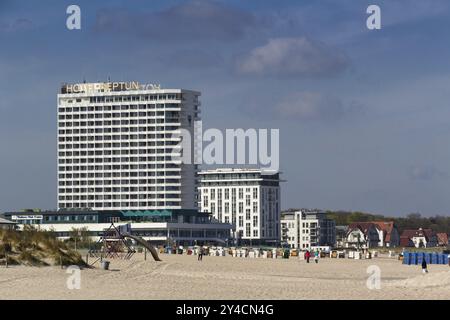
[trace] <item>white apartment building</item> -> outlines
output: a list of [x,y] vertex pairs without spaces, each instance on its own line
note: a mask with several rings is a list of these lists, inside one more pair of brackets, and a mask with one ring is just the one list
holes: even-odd
[[235,225],[235,233],[234,237],[242,245],[274,244],[279,242],[280,236],[280,184],[279,173],[268,172],[257,169],[228,168],[224,169],[207,170],[199,172],[200,179],[199,196],[199,206],[202,211],[211,213],[218,221]]
[[289,211],[281,213],[281,229],[282,235],[281,237],[282,243],[287,244],[292,248],[303,250],[309,250],[313,247],[324,246],[334,246],[336,241],[335,221],[327,218],[325,213],[312,211],[300,210],[302,211]]
[[197,166],[193,164],[183,164],[172,159],[172,155],[179,155],[180,129],[187,129],[193,134],[194,122],[200,118],[199,92],[181,89],[162,89],[158,86],[150,85],[142,85],[136,82],[107,82],[103,83],[62,84],[61,91],[57,96],[58,115],[58,208],[88,208],[99,210],[196,209],[198,200],[196,195],[197,179]]

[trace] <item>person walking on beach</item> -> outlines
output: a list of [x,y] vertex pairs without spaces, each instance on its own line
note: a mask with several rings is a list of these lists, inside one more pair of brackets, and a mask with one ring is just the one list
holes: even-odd
[[198,261],[202,261],[203,253],[203,247],[201,247],[199,248],[198,257]]
[[314,253],[314,260],[317,265],[319,258],[319,252],[317,249]]
[[311,255],[309,251],[307,249],[304,256],[307,263],[309,263],[310,257]]
[[428,273],[427,267],[427,263],[425,258],[423,258],[422,263],[422,271],[424,274]]

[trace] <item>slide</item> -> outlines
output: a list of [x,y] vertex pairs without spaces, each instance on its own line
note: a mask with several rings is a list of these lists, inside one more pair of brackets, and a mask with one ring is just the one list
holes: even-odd
[[128,234],[123,234],[121,235],[125,238],[129,238],[134,240],[138,243],[145,247],[151,254],[155,261],[162,261],[159,257],[157,252],[155,248],[142,238]]

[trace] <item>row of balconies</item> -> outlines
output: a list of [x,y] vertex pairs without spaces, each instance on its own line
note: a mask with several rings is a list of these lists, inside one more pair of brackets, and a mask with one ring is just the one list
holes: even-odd
[[[119,169],[129,165],[129,163],[137,163],[133,165],[138,165],[139,162],[144,162],[159,163],[163,164],[167,162],[173,163],[181,166],[181,160],[172,159],[172,155],[168,155],[167,153],[152,153],[150,154],[141,154],[139,158],[145,158],[147,159],[135,160],[124,160],[120,159],[126,157],[118,157],[106,158],[106,162],[104,158],[99,158],[96,160],[102,160],[104,161],[89,162],[74,164],[70,163],[66,163],[60,160],[67,160],[64,158],[72,158],[70,157],[59,157],[58,163],[60,167],[70,167],[89,166],[115,166],[115,169]],[[174,152],[173,156],[177,156]],[[121,168],[117,168],[118,165]],[[109,155],[103,155],[106,156],[111,156]]]
[[101,120],[87,121],[72,120],[68,121],[64,120],[58,120],[58,127],[91,127],[95,126],[102,127],[110,127],[124,125],[128,126],[131,125],[144,125],[142,124],[150,125],[175,124],[173,123],[179,124],[185,120],[172,118],[172,119],[163,118],[161,119],[142,119],[141,122],[137,120],[122,120],[124,119],[116,120],[109,120],[105,121]]
[[[119,140],[115,138],[127,138],[129,140],[138,140],[155,139],[159,135],[165,135],[169,133],[176,134],[180,134],[182,129],[178,126],[171,128],[158,128],[154,130],[137,131],[135,130],[126,130],[127,128],[105,128],[109,130],[105,130],[102,128],[90,129],[94,131],[82,136],[74,136],[84,140],[80,140],[76,142],[91,142],[103,140]],[[73,134],[71,136],[67,136],[61,131],[59,135],[59,142],[68,141],[72,138]],[[65,139],[67,140],[60,140]]]
[[104,113],[86,114],[58,113],[58,120],[71,120],[71,121],[104,119],[127,118],[135,118],[168,119],[175,119],[179,120],[181,115],[181,114],[175,111],[170,111],[172,114],[163,111],[151,112],[126,112],[110,113],[112,112]]
[[147,201],[141,204],[137,203],[126,202],[118,203],[84,203],[62,202],[58,204],[58,208],[90,208],[94,209],[98,208],[102,208],[105,210],[129,210],[131,206],[134,210],[163,209],[173,210],[178,209],[183,209],[179,204],[172,202],[159,202],[147,204]]

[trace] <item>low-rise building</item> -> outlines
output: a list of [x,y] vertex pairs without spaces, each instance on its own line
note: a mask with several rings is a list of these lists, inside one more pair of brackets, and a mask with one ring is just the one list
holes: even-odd
[[438,244],[438,242],[436,234],[433,230],[429,229],[424,229],[420,228],[416,230],[410,229],[404,230],[401,235],[400,242],[401,247],[414,247],[418,248],[425,247],[436,247]]
[[344,245],[346,247],[362,248],[385,247],[397,247],[400,243],[400,236],[397,228],[393,221],[375,221],[373,222],[356,222],[349,225],[348,228]]
[[398,247],[400,244],[400,235],[396,226],[394,222],[392,221],[375,221],[377,222],[373,222],[377,230],[379,236],[379,240],[378,247]]
[[281,231],[282,235],[281,239],[282,243],[292,248],[304,250],[308,250],[312,247],[329,246],[334,248],[336,241],[336,236],[335,221],[326,217],[326,213],[322,212],[300,210],[298,211],[291,211],[283,212],[281,216]]
[[209,214],[190,209],[175,209],[171,210],[150,210],[122,211],[116,210],[110,211],[76,210],[12,212],[4,213],[5,217],[16,223],[20,229],[27,225],[32,225],[40,230],[53,230],[59,238],[66,239],[70,237],[70,232],[77,228],[87,230],[94,241],[99,239],[105,230],[113,223],[118,226],[131,223],[131,234],[140,237],[157,245],[172,243],[182,245],[205,244],[227,244],[233,240],[229,238],[233,228],[231,224],[222,223],[214,221]]
[[437,233],[436,236],[437,236],[438,246],[447,246],[449,245],[449,241],[448,234],[446,233]]
[[13,222],[2,217],[0,217],[0,229],[9,230],[13,230],[15,227],[16,223]]
[[341,248],[345,247],[346,243],[346,239],[348,230],[348,226],[344,225],[339,225],[341,226],[336,226],[336,246],[337,248]]
[[346,237],[345,247],[349,248],[366,249],[370,248],[377,247],[380,241],[379,234],[375,224],[368,222],[356,222],[349,225]]

